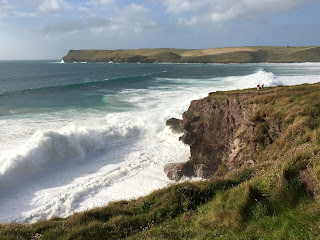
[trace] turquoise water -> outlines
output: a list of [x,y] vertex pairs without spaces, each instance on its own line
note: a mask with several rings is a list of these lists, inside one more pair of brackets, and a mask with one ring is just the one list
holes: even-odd
[[45,61],[1,61],[0,66],[0,218],[0,222],[31,222],[56,216],[65,217],[75,212],[103,205],[115,200],[138,197],[165,186],[171,182],[163,172],[164,165],[171,162],[187,161],[189,157],[189,147],[178,141],[179,136],[172,133],[165,125],[166,120],[172,117],[181,118],[183,112],[187,110],[191,100],[202,98],[212,91],[253,88],[259,83],[267,86],[290,85],[320,82],[320,63],[290,64],[131,64],[65,63]]

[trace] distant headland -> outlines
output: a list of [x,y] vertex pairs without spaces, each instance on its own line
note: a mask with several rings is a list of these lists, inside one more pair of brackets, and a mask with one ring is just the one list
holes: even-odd
[[320,46],[314,46],[305,47],[285,46],[276,47],[264,46],[255,46],[253,47],[231,47],[221,48],[199,49],[186,49],[164,48],[148,48],[144,49],[116,50],[70,50],[67,55],[62,58],[64,62],[95,62],[118,63],[159,63],[163,62],[174,63],[254,63],[265,62],[276,63],[309,62],[320,62]]

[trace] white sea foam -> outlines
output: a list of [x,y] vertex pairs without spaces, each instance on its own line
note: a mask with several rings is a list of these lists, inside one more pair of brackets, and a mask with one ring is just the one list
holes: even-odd
[[[163,187],[170,183],[163,172],[163,166],[167,163],[173,161],[187,161],[189,154],[189,147],[178,141],[178,137],[165,127],[165,120],[171,117],[181,117],[181,113],[186,109],[191,99],[206,96],[203,90],[190,93],[189,99],[185,99],[179,103],[171,98],[179,99],[179,92],[169,92],[170,96],[159,90],[152,90],[144,92],[146,98],[134,100],[140,90],[129,90],[119,94],[123,99],[141,107],[141,111],[126,113],[118,113],[108,114],[95,120],[96,124],[92,124],[93,120],[81,122],[72,120],[70,123],[59,129],[53,124],[61,124],[58,120],[34,134],[27,143],[12,155],[6,155],[0,168],[2,191],[13,191],[10,195],[18,194],[20,197],[14,200],[10,199],[0,199],[1,221],[26,221],[33,222],[37,220],[54,216],[66,216],[75,211],[80,211],[91,207],[104,205],[110,201],[126,198],[137,197],[148,193],[155,189]],[[150,102],[157,108],[151,107]],[[24,188],[18,188],[22,184]],[[10,182],[10,189],[7,187]]]
[[[171,78],[158,78],[158,81],[168,81],[179,84],[184,83],[191,84],[191,87],[193,87],[200,84],[211,85],[217,90],[241,89],[248,88],[255,88],[257,84],[264,84],[269,87],[274,86],[282,85],[284,84],[281,79],[276,76],[271,72],[266,72],[263,68],[259,68],[255,73],[249,75],[241,76],[218,77],[212,78],[199,79],[185,78],[181,79]],[[301,82],[301,77],[300,80]]]
[[285,83],[284,82],[271,72],[267,72],[265,71],[261,68],[259,68],[259,69],[256,73],[245,76],[233,76],[227,77],[223,79],[223,84],[227,84],[225,86],[221,86],[218,88],[227,89],[238,89],[251,88],[255,88],[258,84],[262,85],[263,83],[265,87],[270,87],[275,86],[282,85]]
[[60,62],[50,62],[48,63],[59,64],[65,63],[63,59],[62,58]]
[[320,74],[319,70],[320,68],[320,64],[315,64],[316,68],[314,69],[318,70],[319,74],[315,75],[310,75],[306,76],[301,74],[297,75],[282,76],[278,76],[271,72],[266,71],[262,68],[260,66],[255,73],[249,75],[241,76],[235,76],[221,77],[202,79],[194,79],[186,78],[182,79],[166,78],[158,78],[158,81],[166,80],[167,81],[179,83],[183,82],[194,85],[205,84],[210,84],[214,85],[213,90],[231,90],[236,89],[255,88],[258,84],[262,85],[263,83],[265,87],[270,87],[282,85],[294,85],[298,84],[307,83],[312,84],[320,81]]
[[[23,177],[29,177],[29,182],[25,180],[23,189],[17,190],[24,199],[1,199],[2,221],[33,221],[54,216],[66,216],[75,211],[80,211],[91,207],[103,205],[110,201],[125,198],[138,197],[157,188],[163,187],[170,182],[165,176],[162,170],[164,164],[173,160],[180,161],[186,161],[189,155],[188,147],[178,141],[176,136],[167,128],[158,126],[158,122],[148,124],[149,118],[140,118],[136,115],[133,119],[127,112],[117,114],[110,114],[104,119],[107,126],[96,129],[86,127],[80,128],[72,125],[58,131],[37,132],[23,148],[1,167],[1,176],[2,190],[12,191],[16,194],[14,189],[5,189],[7,183],[12,180],[20,181],[18,185],[22,184]],[[43,190],[37,190],[35,182],[42,185]]]
[[128,139],[133,138],[138,139],[142,131],[138,126],[127,122],[125,126],[121,126],[96,129],[82,127],[80,128],[73,125],[64,128],[59,131],[37,131],[26,144],[16,151],[13,156],[9,156],[3,160],[0,166],[0,188],[19,179],[36,174],[40,171],[45,169],[50,166],[60,164],[64,161],[72,159],[85,160],[88,153],[93,153],[105,151],[109,148],[113,148],[123,142]]

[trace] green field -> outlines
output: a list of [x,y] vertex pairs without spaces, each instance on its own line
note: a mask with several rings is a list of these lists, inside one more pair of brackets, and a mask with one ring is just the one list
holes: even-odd
[[[259,145],[257,150],[246,155],[256,163],[252,167],[241,167],[230,171],[221,166],[212,178],[206,181],[178,183],[156,191],[149,195],[135,200],[114,202],[105,207],[98,208],[75,214],[67,218],[55,218],[28,225],[23,225],[15,223],[0,225],[0,239],[133,239],[316,239],[320,239],[320,190],[319,186],[320,176],[320,83],[311,85],[306,84],[297,86],[268,88],[258,92],[254,89],[247,90],[215,93],[209,96],[208,101],[227,98],[231,94],[253,94],[246,104],[257,104],[258,108],[251,116],[250,121],[255,125],[254,138],[259,139]],[[281,128],[281,135],[273,142],[263,141],[270,132],[268,125],[262,119],[278,123]]]
[[120,50],[70,50],[68,54],[62,58],[66,62],[109,62],[111,61],[115,63],[135,63],[139,62],[144,63],[169,62],[174,63],[246,63],[269,62],[320,62],[320,47],[316,46],[306,47],[265,47],[236,47],[224,48],[202,49],[182,49],[166,48],[144,49]]

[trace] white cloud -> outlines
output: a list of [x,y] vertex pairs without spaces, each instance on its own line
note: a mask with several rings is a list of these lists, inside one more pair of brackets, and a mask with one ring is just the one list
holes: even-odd
[[88,2],[87,5],[92,6],[97,8],[102,7],[112,7],[116,6],[116,0],[92,0]]
[[0,9],[4,6],[6,6],[8,2],[7,0],[0,0]]
[[47,14],[53,14],[58,12],[62,10],[67,7],[67,3],[62,0],[44,0],[42,1],[41,1],[38,7],[39,12]]
[[37,32],[46,33],[44,34],[53,33],[64,33],[73,34],[85,28],[86,28],[86,24],[77,22],[63,22],[53,23],[47,22],[35,27],[31,28],[32,31]]
[[167,11],[168,13],[177,15],[182,13],[190,11],[195,10],[205,5],[207,1],[206,0],[202,1],[183,0],[164,0],[164,5],[168,6],[167,7]]
[[7,0],[0,0],[0,10],[3,6],[7,5],[8,1],[7,3]]
[[115,30],[132,30],[135,32],[140,32],[145,28],[149,26],[155,24],[145,15],[147,14],[149,10],[143,6],[134,4],[130,4],[132,5],[127,6],[123,9],[122,9],[113,17],[112,22],[112,28]]
[[7,15],[7,9],[9,8],[7,0],[0,0],[0,18],[6,17]]
[[102,5],[111,5],[115,4],[116,1],[114,0],[98,0],[98,4],[99,3]]
[[88,26],[91,31],[96,34],[102,34],[106,35],[115,34],[121,34],[127,32],[135,32],[137,33],[156,27],[156,23],[149,18],[148,14],[150,10],[141,5],[133,4],[128,5],[123,8],[118,8],[114,9],[114,12],[111,18],[104,18],[96,16],[90,15],[86,15]]
[[39,16],[54,14],[67,8],[69,8],[70,5],[64,0],[25,0],[20,3],[14,2],[16,3],[12,2],[8,3],[8,0],[0,0],[0,18],[3,17],[20,18],[41,17]]
[[105,12],[83,7],[79,8],[82,16],[81,20],[71,21],[47,22],[31,28],[32,31],[40,33],[44,36],[50,35],[50,36],[66,34],[74,34],[82,32],[83,33],[90,32],[96,35],[105,36],[123,35],[129,33],[139,33],[147,31],[153,31],[157,28],[157,24],[149,16],[150,10],[141,5],[131,4],[121,8],[115,8],[111,15],[109,17],[105,16]]
[[316,0],[258,0],[200,0],[165,0],[164,3],[169,14],[180,15],[179,19],[179,23],[187,25],[194,25],[208,23],[220,23],[249,17],[259,15],[270,15],[291,10],[305,3]]
[[107,5],[112,4],[116,1],[112,0],[99,0],[100,4]]
[[35,12],[26,12],[12,11],[10,15],[10,16],[18,18],[27,18],[36,17],[37,15],[37,13]]

